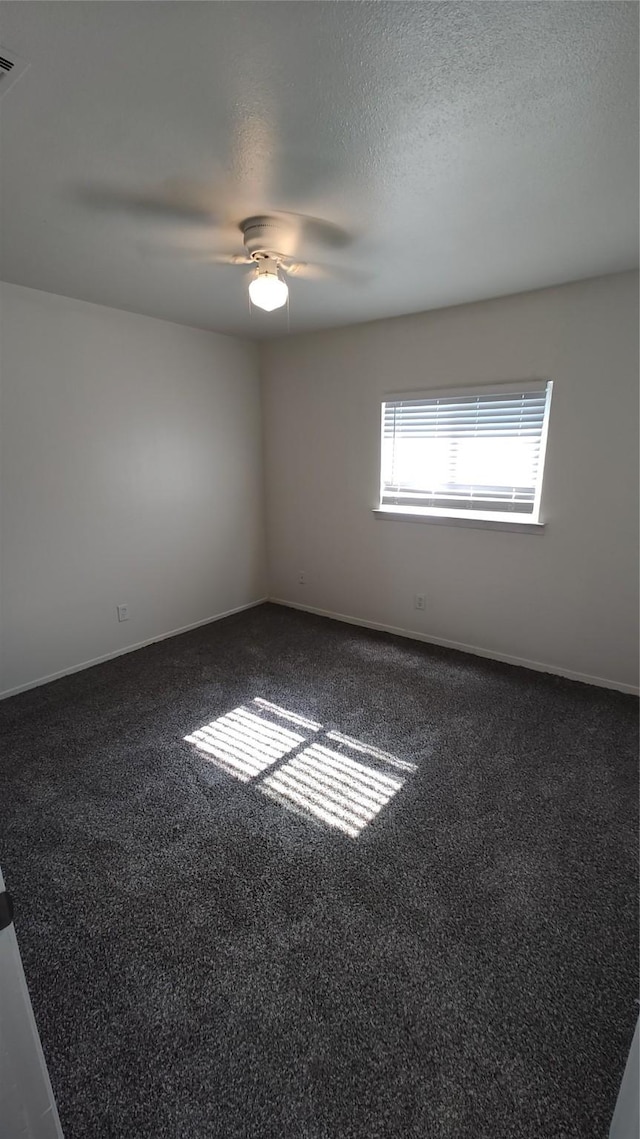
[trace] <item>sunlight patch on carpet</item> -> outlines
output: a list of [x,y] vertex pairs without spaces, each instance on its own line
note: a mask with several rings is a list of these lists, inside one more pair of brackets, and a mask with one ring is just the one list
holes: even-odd
[[331,729],[325,731],[320,723],[257,696],[250,704],[241,706],[194,731],[184,738],[221,769],[244,783],[255,782],[260,791],[283,806],[314,821],[333,827],[354,838],[375,818],[403,786],[407,776],[415,771],[415,766],[375,747]]

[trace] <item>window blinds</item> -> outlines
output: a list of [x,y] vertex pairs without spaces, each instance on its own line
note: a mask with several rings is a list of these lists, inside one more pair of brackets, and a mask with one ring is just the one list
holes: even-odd
[[549,383],[533,385],[531,390],[511,390],[502,392],[480,389],[462,394],[444,392],[433,398],[410,398],[387,401],[383,405],[381,481],[381,505],[448,510],[473,510],[492,513],[512,512],[536,516],[542,471],[546,415],[551,389]]

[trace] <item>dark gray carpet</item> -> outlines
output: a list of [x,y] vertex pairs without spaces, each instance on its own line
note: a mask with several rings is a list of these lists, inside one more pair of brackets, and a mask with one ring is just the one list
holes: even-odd
[[[0,708],[1,862],[16,904],[16,926],[38,1023],[67,1137],[219,1137],[223,1139],[564,1139],[604,1139],[636,1016],[637,713],[633,698],[265,605],[7,701]],[[240,737],[233,717],[201,737],[209,753],[182,738],[243,705]],[[257,696],[323,725],[318,733],[253,702]],[[416,771],[326,736],[331,729],[390,754]],[[317,781],[305,782],[305,754],[313,736]],[[334,824],[349,821],[374,815],[354,838]],[[258,774],[261,738],[268,739],[273,766]],[[288,739],[282,729],[297,733],[296,751],[277,759]],[[343,787],[352,807],[343,812],[335,788]]]

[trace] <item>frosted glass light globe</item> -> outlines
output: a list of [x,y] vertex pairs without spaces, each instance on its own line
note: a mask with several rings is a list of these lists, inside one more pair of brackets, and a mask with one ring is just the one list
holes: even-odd
[[270,272],[261,272],[249,283],[249,294],[253,304],[268,312],[283,306],[286,302],[288,295],[288,285],[274,273]]

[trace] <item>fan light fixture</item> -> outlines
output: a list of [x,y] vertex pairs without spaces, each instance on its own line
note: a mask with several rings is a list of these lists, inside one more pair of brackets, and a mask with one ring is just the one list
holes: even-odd
[[286,303],[288,295],[288,286],[278,275],[276,263],[268,263],[270,259],[266,258],[258,263],[256,276],[252,279],[249,285],[249,295],[253,304],[268,312],[272,311],[282,306]]

